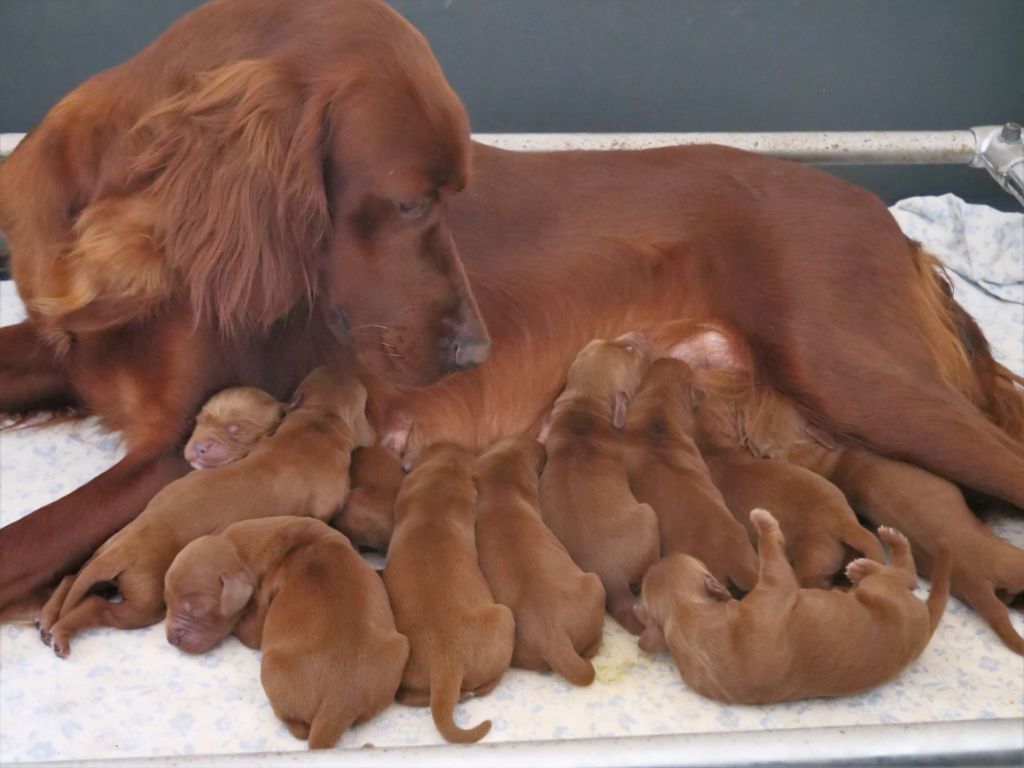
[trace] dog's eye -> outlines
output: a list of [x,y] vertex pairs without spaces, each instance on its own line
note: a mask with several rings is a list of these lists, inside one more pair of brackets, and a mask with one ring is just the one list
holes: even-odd
[[426,215],[434,205],[434,201],[429,197],[421,197],[395,201],[394,205],[395,209],[402,218],[409,220],[419,219]]
[[232,423],[227,426],[227,432],[232,435],[237,435],[240,431],[240,425]]
[[627,344],[624,348],[624,350],[628,353],[632,354],[636,352],[636,350],[634,346],[630,344]]

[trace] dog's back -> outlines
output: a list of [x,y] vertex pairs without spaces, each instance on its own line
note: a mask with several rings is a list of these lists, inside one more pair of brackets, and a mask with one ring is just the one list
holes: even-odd
[[333,747],[346,729],[377,714],[390,704],[399,686],[408,655],[408,641],[398,633],[383,584],[371,567],[358,555],[344,536],[333,532],[328,537],[293,551],[262,587],[273,594],[263,631],[261,679],[275,712],[298,738],[308,738],[310,749]]

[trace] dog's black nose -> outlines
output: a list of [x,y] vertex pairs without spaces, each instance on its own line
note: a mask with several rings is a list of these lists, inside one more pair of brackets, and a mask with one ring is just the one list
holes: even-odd
[[491,341],[488,337],[463,336],[453,339],[449,352],[449,368],[454,371],[469,369],[481,364],[488,358],[491,348]]

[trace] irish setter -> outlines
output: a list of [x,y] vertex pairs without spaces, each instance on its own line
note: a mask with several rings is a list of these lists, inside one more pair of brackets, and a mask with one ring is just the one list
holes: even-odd
[[[316,363],[347,354],[344,341],[354,338],[360,361],[378,375],[371,402],[378,427],[400,412],[413,420],[419,440],[452,438],[474,449],[537,424],[561,386],[570,361],[586,341],[639,329],[656,338],[679,317],[714,321],[750,344],[758,380],[793,399],[819,429],[1024,507],[1024,401],[1009,374],[994,362],[981,331],[951,297],[931,258],[903,235],[882,203],[870,193],[817,170],[712,145],[633,152],[514,153],[468,142],[465,116],[421,37],[380,3],[369,0],[307,2],[218,0],[184,18],[136,58],[85,83],[59,104],[0,168],[0,223],[12,245],[14,274],[31,319],[0,331],[0,409],[8,413],[73,404],[97,414],[126,437],[129,452],[119,464],[80,489],[0,532],[0,603],[68,569],[141,509],[155,491],[187,468],[177,454],[190,418],[205,395],[230,384],[258,385],[279,397]],[[451,370],[481,362],[494,349],[486,364],[415,390]],[[1010,592],[1024,591],[1024,583],[1007,572],[996,583]],[[351,332],[338,340],[339,311]]]

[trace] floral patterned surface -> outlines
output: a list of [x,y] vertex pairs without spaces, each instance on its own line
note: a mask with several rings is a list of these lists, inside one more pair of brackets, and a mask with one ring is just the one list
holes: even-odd
[[[43,646],[31,626],[0,626],[0,762],[301,750],[306,746],[291,737],[270,711],[259,682],[259,655],[230,640],[203,657],[188,657],[165,643],[162,626],[134,631],[95,630],[77,638],[70,657],[62,662]],[[651,657],[638,651],[634,640],[609,619],[603,648],[596,660],[598,679],[590,688],[574,688],[553,675],[511,670],[492,695],[460,705],[456,719],[462,726],[492,717],[491,742],[1002,718],[1024,716],[1024,660],[1005,649],[988,628],[958,601],[952,600],[936,636],[921,658],[896,680],[860,696],[763,707],[724,706],[699,697],[686,689],[666,656]],[[906,232],[944,259],[956,276],[957,296],[982,324],[999,358],[1018,371],[1024,368],[1024,216],[1000,213],[948,197],[905,200],[894,210]],[[43,429],[0,433],[0,523],[8,523],[71,490],[111,464],[121,455],[117,440],[89,422]],[[343,736],[340,748],[442,744],[426,710],[397,706]],[[18,321],[24,313],[10,283],[0,284],[0,325]],[[1024,547],[1024,520],[997,520],[998,533]],[[1024,631],[1019,612],[1014,623]]]

